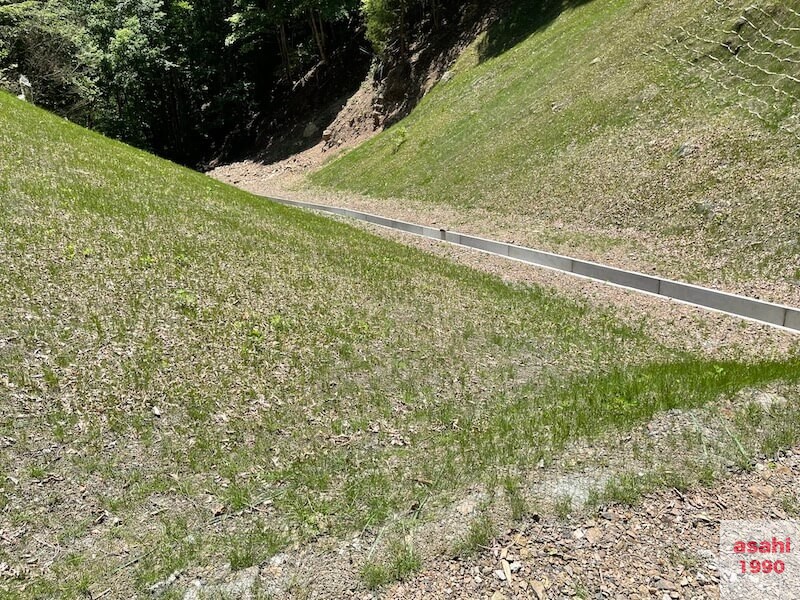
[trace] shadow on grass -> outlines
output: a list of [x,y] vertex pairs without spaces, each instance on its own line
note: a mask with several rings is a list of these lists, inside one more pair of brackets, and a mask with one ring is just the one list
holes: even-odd
[[481,43],[478,49],[481,62],[500,55],[521,42],[537,31],[547,26],[566,10],[578,7],[592,0],[518,0],[502,9],[498,19],[489,27],[486,37]]

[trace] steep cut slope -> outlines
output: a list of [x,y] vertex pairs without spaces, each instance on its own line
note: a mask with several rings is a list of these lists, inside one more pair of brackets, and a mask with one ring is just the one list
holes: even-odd
[[[628,430],[665,410],[706,405],[747,387],[800,378],[796,356],[772,361],[718,361],[663,347],[608,314],[537,289],[518,287],[327,219],[279,207],[80,128],[0,93],[0,591],[10,597],[127,597],[165,593],[178,598],[196,581],[213,582],[252,567],[264,582],[275,578],[269,556],[289,546],[319,539],[336,566],[306,583],[322,597],[338,598],[369,583],[370,545],[405,543],[408,530],[437,517],[437,509],[477,487],[492,488],[514,468],[520,490],[539,477],[536,465],[555,465],[568,444]],[[786,446],[800,436],[792,407],[759,414],[758,428],[739,438],[747,452]],[[347,555],[333,552],[336,538],[358,532],[370,543]],[[450,547],[457,541],[437,531],[438,544],[418,544],[423,549]],[[704,444],[708,470],[722,468]],[[401,525],[381,537],[386,521]],[[286,586],[273,595],[289,597]]]
[[[529,2],[520,2],[520,13],[493,27],[463,55],[451,72],[406,120],[311,175],[313,184],[388,199],[385,210],[403,210],[404,203],[424,221],[426,214],[450,215],[443,225],[511,238],[532,245],[668,274],[800,303],[800,227],[800,1],[788,2],[596,0],[563,11],[553,22],[524,21]],[[754,279],[770,284],[748,286]]]

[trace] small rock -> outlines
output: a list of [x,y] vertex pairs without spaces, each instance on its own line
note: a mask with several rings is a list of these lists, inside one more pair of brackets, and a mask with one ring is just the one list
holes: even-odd
[[676,152],[676,156],[680,158],[685,158],[695,154],[698,149],[697,146],[690,142],[685,142],[681,144]]
[[322,139],[327,142],[331,140],[333,136],[333,132],[329,129],[327,129],[323,131],[322,135]]
[[603,534],[601,529],[597,527],[593,527],[586,530],[586,538],[590,544],[594,545],[595,544],[602,539]]
[[180,571],[175,571],[167,579],[158,582],[150,586],[150,590],[151,594],[158,596],[166,592],[169,587],[173,585],[180,575]]
[[318,126],[314,122],[309,122],[306,126],[303,132],[303,137],[308,138],[313,137],[319,130]]
[[663,578],[659,578],[654,582],[653,587],[658,590],[666,590],[671,591],[676,590],[675,584],[670,581]]
[[509,567],[511,573],[515,573],[519,571],[522,567],[521,563],[517,561],[515,561],[511,563],[510,562]]
[[509,583],[512,581],[512,577],[509,563],[505,560],[501,560],[501,564],[504,575],[505,581],[506,579]]
[[535,593],[538,600],[545,600],[545,585],[541,582],[536,580],[532,580],[530,584]]
[[469,500],[465,500],[456,507],[456,509],[461,515],[467,516],[473,513],[477,507],[477,503],[473,500],[467,499]]
[[774,405],[782,405],[786,403],[786,398],[777,394],[766,392],[761,392],[756,395],[754,399],[756,403],[765,409],[769,409]]
[[748,491],[755,496],[759,496],[765,498],[770,498],[774,495],[775,491],[774,487],[770,485],[762,485],[756,484],[748,487]]
[[502,581],[506,581],[506,577],[503,571],[499,569],[494,571],[494,576],[498,579]]
[[161,417],[161,411],[159,407],[157,406],[153,406],[152,408],[152,412],[154,416],[159,417]]
[[200,592],[203,584],[201,580],[196,579],[191,582],[189,589],[185,593],[182,600],[196,600],[200,598]]

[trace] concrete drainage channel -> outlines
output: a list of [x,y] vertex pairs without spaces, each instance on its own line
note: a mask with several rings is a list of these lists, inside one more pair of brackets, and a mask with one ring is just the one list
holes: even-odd
[[323,205],[275,197],[267,198],[280,204],[343,216],[389,228],[482,251],[488,253],[629,289],[736,316],[800,334],[800,309],[657,277],[607,266],[600,264],[446,230],[428,227],[343,208]]

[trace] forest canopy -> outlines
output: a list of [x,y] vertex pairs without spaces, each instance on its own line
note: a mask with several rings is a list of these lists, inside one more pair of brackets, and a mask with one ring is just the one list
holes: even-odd
[[[376,60],[405,53],[415,24],[426,22],[439,27],[443,0],[0,0],[0,85],[16,93],[25,92],[27,99],[78,123],[184,163],[195,164],[221,152],[229,140],[280,109],[306,74],[321,66],[338,64],[340,69],[352,64],[353,51],[362,57],[371,53]],[[446,6],[457,11],[462,3],[451,2]],[[20,78],[32,85],[22,90]]]

